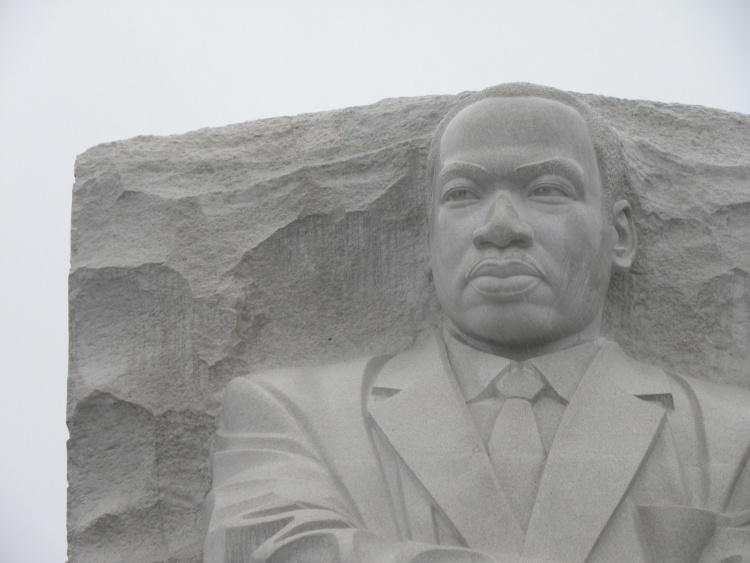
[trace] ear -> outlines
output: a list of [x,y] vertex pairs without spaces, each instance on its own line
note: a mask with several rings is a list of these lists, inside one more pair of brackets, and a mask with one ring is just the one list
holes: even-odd
[[628,201],[624,200],[620,200],[613,204],[612,217],[612,223],[615,234],[615,240],[612,251],[613,265],[616,269],[623,271],[629,270],[632,265],[636,255],[637,247],[637,235],[632,215],[632,210]]

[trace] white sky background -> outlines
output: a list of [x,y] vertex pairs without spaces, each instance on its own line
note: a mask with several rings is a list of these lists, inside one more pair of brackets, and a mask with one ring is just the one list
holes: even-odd
[[211,1],[0,0],[0,241],[0,331],[5,380],[0,397],[0,562],[57,562],[65,560],[65,401],[67,358],[67,288],[70,199],[75,156],[94,144],[143,134],[166,134],[266,117],[372,103],[386,97],[455,93],[509,81],[531,81],[571,90],[623,97],[698,104],[750,114],[750,0],[452,1]]

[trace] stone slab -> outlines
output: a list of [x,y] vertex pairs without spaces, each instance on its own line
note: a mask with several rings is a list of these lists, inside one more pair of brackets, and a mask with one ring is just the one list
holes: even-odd
[[[71,562],[199,561],[203,536],[201,504],[210,487],[209,457],[220,390],[235,376],[282,365],[315,364],[403,349],[439,319],[427,266],[424,164],[432,130],[458,96],[389,99],[370,106],[250,122],[166,137],[140,137],[96,146],[78,157],[73,198],[70,319],[68,527]],[[750,387],[750,116],[706,108],[578,94],[620,132],[624,142],[631,181],[641,200],[636,212],[641,250],[635,273],[611,289],[607,332],[638,358],[680,373]]]

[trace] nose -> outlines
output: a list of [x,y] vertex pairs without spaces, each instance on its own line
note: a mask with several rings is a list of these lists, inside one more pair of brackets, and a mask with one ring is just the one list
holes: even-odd
[[499,195],[492,204],[485,222],[476,229],[473,234],[473,240],[476,247],[481,248],[489,245],[503,248],[514,245],[527,248],[532,242],[532,231],[530,225],[519,216],[509,195]]

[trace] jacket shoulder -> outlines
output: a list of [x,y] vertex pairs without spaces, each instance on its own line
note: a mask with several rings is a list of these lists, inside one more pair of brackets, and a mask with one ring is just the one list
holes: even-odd
[[270,423],[269,428],[278,428],[281,420],[299,416],[306,412],[320,412],[328,407],[336,408],[343,404],[359,398],[363,375],[370,358],[360,358],[350,361],[314,367],[289,367],[265,370],[234,378],[225,388],[222,401],[222,420],[225,427],[250,427],[258,429]]
[[740,387],[713,382],[709,380],[675,374],[662,368],[633,359],[622,351],[616,344],[608,343],[606,349],[611,371],[619,375],[618,384],[624,389],[641,398],[661,399],[669,397],[671,408],[667,411],[670,426],[690,457],[698,460],[696,464],[701,465],[709,461],[722,463],[728,466],[744,463],[750,444],[750,391]]
[[235,381],[240,381],[245,385],[256,385],[286,395],[294,397],[298,395],[319,394],[328,390],[335,390],[359,385],[365,369],[371,358],[365,357],[342,362],[309,367],[287,367],[261,371],[237,378]]
[[731,441],[736,446],[740,444],[750,445],[750,391],[740,387],[682,375],[669,374],[676,383],[676,392],[685,395],[684,399],[689,402],[696,415],[701,417],[707,436],[718,438],[723,437],[721,441]]
[[[730,511],[747,510],[750,497],[750,403],[750,391],[742,388],[684,376],[671,376],[682,390],[675,397],[676,401],[682,401],[682,421],[675,436],[690,434],[695,436],[688,461],[701,468],[704,484],[702,488],[707,506]],[[675,409],[676,414],[681,403],[676,402]]]
[[733,385],[718,383],[707,379],[681,375],[654,365],[637,360],[628,355],[616,344],[608,343],[608,358],[615,363],[616,370],[622,373],[620,384],[634,395],[658,395],[666,392],[672,394],[675,411],[682,411],[701,418],[712,426],[729,428],[742,429],[745,440],[750,440],[750,433],[745,429],[750,428],[750,390]]

